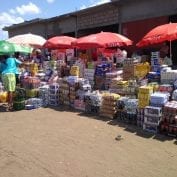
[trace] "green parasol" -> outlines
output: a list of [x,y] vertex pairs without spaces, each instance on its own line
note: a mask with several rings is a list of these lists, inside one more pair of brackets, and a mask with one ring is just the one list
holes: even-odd
[[2,55],[15,53],[14,52],[15,49],[13,44],[6,41],[5,40],[1,40],[0,43],[0,54]]
[[14,52],[27,53],[32,53],[33,48],[29,46],[24,46],[17,44],[11,43],[4,40],[1,40],[0,43],[0,55],[11,54],[16,53]]

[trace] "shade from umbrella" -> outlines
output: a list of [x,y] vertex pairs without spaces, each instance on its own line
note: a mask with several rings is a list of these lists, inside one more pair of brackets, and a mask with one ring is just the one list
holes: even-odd
[[71,42],[73,42],[77,39],[72,37],[66,36],[56,36],[54,37],[53,37],[47,40],[44,45],[43,47],[46,48],[53,49],[57,49],[61,48],[63,49],[72,48]]
[[34,47],[42,47],[46,41],[46,39],[41,36],[29,33],[27,34],[17,35],[11,38],[7,39],[8,42],[11,42],[17,44],[24,45],[28,45]]
[[101,32],[99,33],[93,34],[79,38],[76,41],[72,42],[73,45],[77,47],[84,48],[101,48],[116,47],[132,45],[133,42],[131,40],[124,36],[116,33],[106,32]]
[[156,44],[161,43],[167,41],[172,41],[177,39],[177,23],[168,23],[170,24],[166,24],[158,26],[154,28],[145,35],[136,45],[136,46],[140,47],[147,46],[152,44]]
[[14,51],[15,49],[13,44],[8,42],[4,40],[1,40],[0,43],[0,55],[9,54],[14,53]]

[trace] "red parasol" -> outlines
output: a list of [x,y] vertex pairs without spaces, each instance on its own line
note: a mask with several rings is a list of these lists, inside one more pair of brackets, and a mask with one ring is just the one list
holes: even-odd
[[80,38],[73,42],[72,41],[73,46],[75,46],[81,48],[86,48],[84,49],[91,48],[101,48],[116,47],[132,45],[133,42],[129,39],[122,35],[116,33],[106,32],[102,32],[94,34],[93,34],[86,36]]
[[176,40],[177,38],[177,23],[168,23],[170,24],[166,24],[158,26],[154,28],[143,37],[142,40],[137,43],[136,46],[141,47],[150,45],[155,44],[161,43],[166,41],[170,41],[170,57],[171,55],[171,41]]
[[53,37],[47,40],[43,46],[44,48],[55,49],[64,48],[62,49],[72,48],[71,42],[75,41],[77,39],[72,37],[66,36],[56,36],[54,37]]

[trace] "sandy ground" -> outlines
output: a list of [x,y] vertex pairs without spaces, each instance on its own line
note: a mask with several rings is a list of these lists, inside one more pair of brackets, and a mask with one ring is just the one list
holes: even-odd
[[[37,110],[13,112],[0,112],[0,177],[168,177],[177,177],[177,140],[158,135],[159,136],[153,136],[135,128],[136,127],[119,124],[115,121],[86,116],[81,113],[69,111],[51,109],[49,108],[43,109],[42,108]],[[114,139],[120,134],[123,139],[119,141]]]

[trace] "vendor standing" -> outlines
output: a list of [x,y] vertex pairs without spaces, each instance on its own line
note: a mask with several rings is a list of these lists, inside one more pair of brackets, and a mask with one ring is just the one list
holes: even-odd
[[5,56],[0,60],[1,66],[0,70],[3,84],[5,89],[8,93],[8,110],[12,110],[13,106],[13,92],[15,91],[16,85],[16,75],[20,74],[19,73],[18,69],[18,65],[22,64],[20,63],[22,62],[17,59],[12,57],[6,56]]

